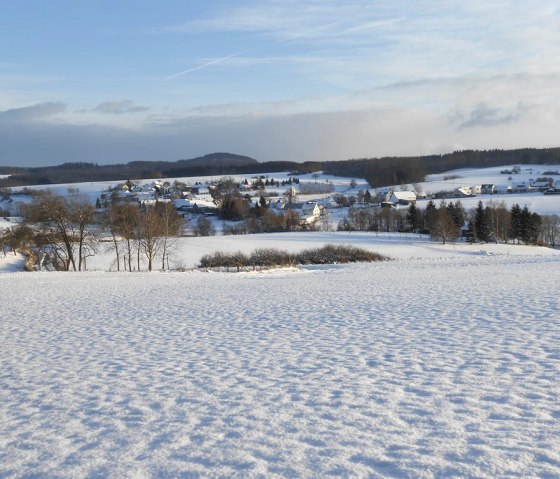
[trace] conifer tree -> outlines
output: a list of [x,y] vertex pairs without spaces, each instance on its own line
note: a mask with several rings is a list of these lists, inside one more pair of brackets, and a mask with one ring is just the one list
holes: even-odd
[[489,240],[491,236],[491,230],[487,213],[483,206],[482,201],[479,201],[474,215],[474,225],[475,235],[476,239],[480,241],[485,242]]
[[425,217],[425,224],[428,230],[432,231],[434,230],[437,217],[437,208],[434,202],[431,200],[427,203],[424,215]]
[[515,241],[519,242],[521,236],[522,226],[522,220],[521,209],[518,204],[514,204],[511,208],[510,221],[510,237]]
[[468,222],[468,226],[467,230],[466,235],[467,240],[472,244],[475,242],[476,238],[473,221],[472,220]]
[[419,228],[420,218],[420,213],[418,209],[415,204],[411,203],[408,209],[406,219],[408,225],[409,231],[414,231]]

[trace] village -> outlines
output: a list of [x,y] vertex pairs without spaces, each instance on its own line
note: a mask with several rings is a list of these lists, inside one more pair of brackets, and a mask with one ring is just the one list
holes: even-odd
[[[344,184],[328,179],[322,179],[319,173],[305,175],[301,178],[289,175],[280,180],[268,175],[255,176],[248,178],[224,178],[190,183],[176,180],[172,182],[160,179],[142,183],[129,181],[115,185],[97,197],[96,204],[97,208],[105,208],[112,202],[126,202],[136,204],[140,207],[148,207],[159,202],[172,203],[176,210],[187,220],[201,216],[216,217],[223,202],[224,195],[220,187],[226,181],[230,182],[228,194],[243,199],[249,207],[264,207],[281,216],[289,211],[297,213],[302,226],[314,225],[330,210],[352,207],[356,209],[373,208],[392,208],[399,209],[418,204],[424,207],[429,200],[468,199],[481,196],[486,200],[498,199],[505,195],[538,193],[545,195],[560,195],[560,180],[551,177],[514,180],[512,174],[521,173],[521,168],[516,166],[499,172],[508,175],[508,183],[485,183],[469,185],[462,184],[453,188],[426,192],[426,184],[392,186],[374,189],[353,179]],[[459,178],[448,174],[443,180],[455,182]],[[532,169],[527,169],[527,173],[533,173]],[[555,170],[550,174],[559,174]]]

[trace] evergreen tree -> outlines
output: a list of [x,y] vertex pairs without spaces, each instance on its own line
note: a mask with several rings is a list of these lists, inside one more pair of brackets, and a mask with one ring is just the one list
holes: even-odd
[[425,221],[424,222],[426,226],[429,231],[433,231],[434,230],[437,218],[437,208],[434,202],[431,199],[427,204],[425,209],[424,216]]
[[409,231],[414,231],[419,228],[420,220],[420,213],[418,209],[415,204],[411,203],[408,210],[406,217],[406,221],[408,226]]
[[484,213],[489,233],[488,240],[493,239],[497,242],[495,225],[494,223],[494,219],[493,208],[487,205],[484,209]]
[[523,243],[528,244],[531,242],[531,235],[532,225],[531,214],[526,204],[521,211],[520,218],[520,239]]
[[542,219],[540,215],[536,213],[532,213],[531,216],[531,243],[534,244],[538,244],[541,230],[542,223]]
[[540,216],[536,213],[531,213],[526,205],[521,209],[519,224],[520,222],[520,231],[519,238],[523,243],[528,244],[535,244],[538,242],[539,234],[540,230],[541,220]]
[[479,201],[474,215],[474,228],[475,236],[478,241],[487,242],[491,237],[491,228],[489,223],[489,219],[486,211],[483,206],[482,201]]
[[463,227],[466,221],[466,212],[461,202],[458,200],[454,203],[449,202],[448,209],[449,213],[452,218],[454,223],[459,229]]
[[511,207],[510,216],[510,236],[515,242],[515,239],[518,243],[521,237],[522,225],[522,218],[521,209],[519,204],[515,204]]
[[473,221],[472,220],[468,222],[468,228],[466,233],[466,237],[468,241],[472,244],[475,242],[476,238]]

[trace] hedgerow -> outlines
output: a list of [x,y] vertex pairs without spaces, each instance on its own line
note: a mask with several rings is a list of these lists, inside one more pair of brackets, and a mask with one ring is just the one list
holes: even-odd
[[304,250],[298,253],[290,253],[286,251],[275,249],[258,249],[247,255],[241,252],[229,253],[217,252],[203,256],[200,261],[199,268],[234,268],[238,271],[249,268],[256,269],[294,266],[298,265],[329,264],[363,262],[371,262],[387,260],[388,258],[377,253],[371,252],[361,248],[350,246],[328,244],[319,248]]

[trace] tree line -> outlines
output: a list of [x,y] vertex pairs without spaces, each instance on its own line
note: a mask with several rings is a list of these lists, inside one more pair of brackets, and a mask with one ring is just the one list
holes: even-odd
[[560,148],[523,148],[511,150],[465,150],[439,155],[350,159],[338,161],[306,161],[302,162],[288,161],[259,162],[251,158],[227,153],[218,153],[191,160],[180,160],[175,162],[153,161],[138,161],[117,165],[100,165],[93,163],[67,163],[57,166],[34,168],[16,168],[2,167],[0,173],[12,175],[0,180],[0,188],[31,185],[117,180],[178,177],[239,175],[281,172],[289,171],[295,174],[311,173],[319,171],[334,175],[353,178],[364,178],[371,187],[422,182],[427,175],[462,168],[480,168],[516,164],[560,164]]
[[509,242],[557,247],[560,242],[560,217],[556,215],[541,215],[517,204],[508,209],[503,202],[490,201],[485,206],[480,200],[473,211],[467,212],[459,200],[452,202],[441,201],[438,205],[431,199],[423,210],[412,204],[405,210],[386,208],[351,208],[347,216],[338,223],[338,230],[347,231],[413,232],[430,234],[432,238],[440,240],[444,244],[448,241],[463,237],[472,242]]

